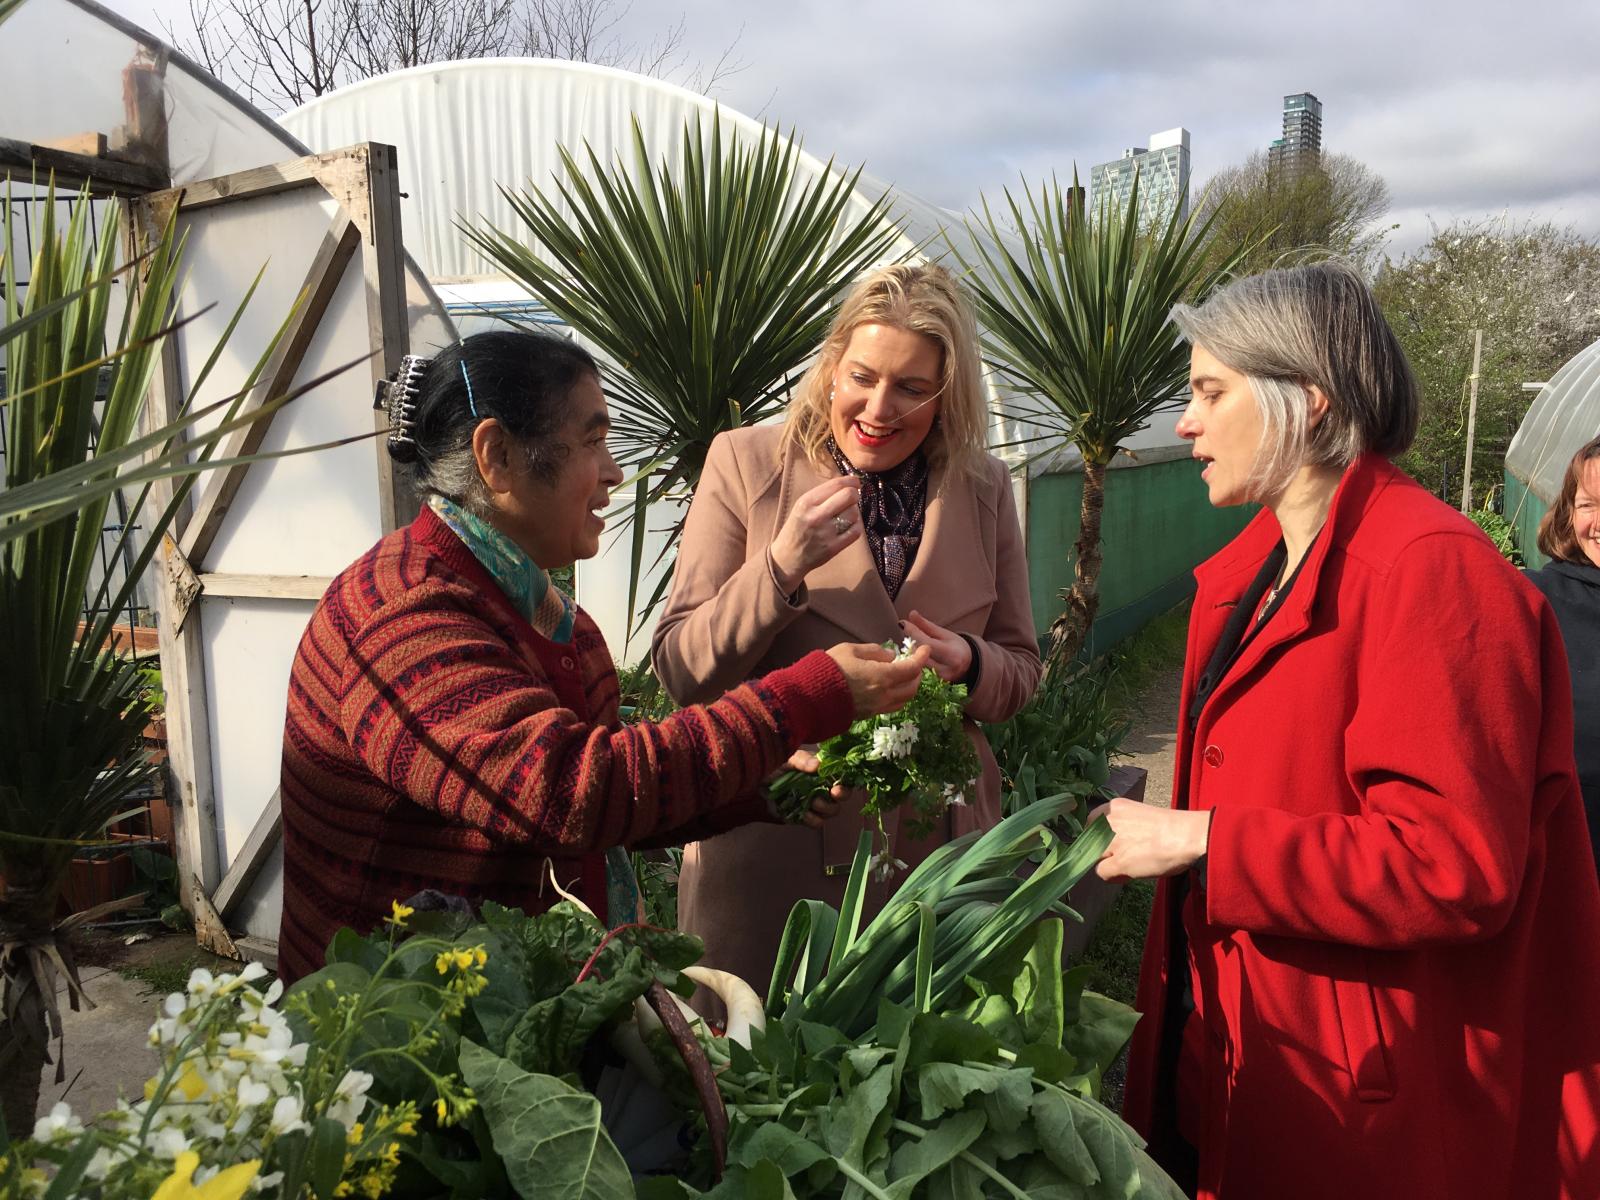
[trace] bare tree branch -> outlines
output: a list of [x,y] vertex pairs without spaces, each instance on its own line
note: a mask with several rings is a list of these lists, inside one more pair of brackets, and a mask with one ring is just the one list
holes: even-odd
[[745,66],[734,59],[738,36],[709,68],[686,61],[686,19],[681,16],[643,47],[629,42],[618,32],[632,5],[608,0],[187,0],[187,16],[177,24],[162,22],[168,40],[222,82],[270,111],[284,111],[358,80],[426,63],[516,55],[584,61],[666,78],[680,73],[686,86],[707,92]]

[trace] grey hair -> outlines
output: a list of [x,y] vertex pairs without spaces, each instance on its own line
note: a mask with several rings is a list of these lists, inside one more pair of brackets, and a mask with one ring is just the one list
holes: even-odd
[[[1197,306],[1179,304],[1170,315],[1187,340],[1246,377],[1263,419],[1264,435],[1251,475],[1252,494],[1258,499],[1278,495],[1303,465],[1347,467],[1368,450],[1391,458],[1404,452],[1414,439],[1421,413],[1417,385],[1404,354],[1368,286],[1348,264],[1333,260],[1270,271],[1234,281]],[[1320,388],[1330,405],[1322,421],[1312,428],[1308,388]]]
[[417,468],[416,485],[425,493],[436,494],[453,501],[480,518],[488,519],[492,510],[490,493],[479,471],[471,441],[443,453]]

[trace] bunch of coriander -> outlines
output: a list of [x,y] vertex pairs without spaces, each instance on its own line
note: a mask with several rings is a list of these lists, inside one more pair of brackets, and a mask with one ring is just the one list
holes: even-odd
[[[965,805],[982,768],[962,724],[967,693],[964,685],[945,682],[930,668],[924,669],[917,693],[899,712],[858,720],[846,732],[821,743],[817,751],[819,763],[815,774],[793,771],[782,772],[767,786],[781,816],[797,823],[808,810],[812,799],[838,784],[867,793],[863,811],[877,820],[880,847],[876,860],[877,876],[884,880],[906,865],[892,855],[882,815],[897,808],[903,809],[903,824],[915,838],[927,835],[948,807]],[[909,639],[897,648],[898,657],[906,657],[915,647]]]

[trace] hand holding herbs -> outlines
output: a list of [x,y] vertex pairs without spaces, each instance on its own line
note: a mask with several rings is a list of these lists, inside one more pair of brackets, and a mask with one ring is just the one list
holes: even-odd
[[[963,724],[966,687],[943,681],[933,669],[924,667],[916,693],[899,712],[858,719],[846,732],[820,744],[815,775],[792,771],[779,774],[767,787],[782,818],[797,823],[809,812],[812,799],[838,785],[866,792],[863,813],[876,818],[881,846],[877,862],[885,878],[899,865],[889,846],[882,815],[897,808],[904,808],[906,825],[913,836],[925,836],[949,806],[965,804],[981,768]],[[913,648],[909,640],[902,645],[897,662],[927,661],[927,647]]]
[[895,654],[892,644],[881,647],[868,644],[839,644],[826,651],[847,678],[855,714],[859,719],[896,711],[912,698],[918,685],[920,671],[929,661],[928,652],[919,648],[916,652]]

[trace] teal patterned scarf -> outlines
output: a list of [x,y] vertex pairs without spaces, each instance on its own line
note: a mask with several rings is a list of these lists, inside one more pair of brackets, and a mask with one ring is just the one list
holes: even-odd
[[543,636],[560,645],[572,641],[576,607],[573,601],[552,584],[548,574],[503,532],[445,497],[433,494],[428,501],[429,507],[463,542],[494,579],[520,614]]

